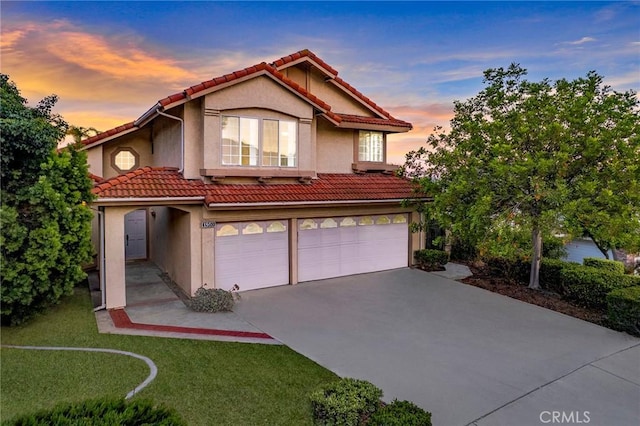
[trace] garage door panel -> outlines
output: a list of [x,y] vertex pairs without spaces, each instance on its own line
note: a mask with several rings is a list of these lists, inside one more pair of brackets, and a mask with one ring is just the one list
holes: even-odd
[[[404,267],[408,265],[408,228],[405,214],[334,218],[337,228],[322,228],[322,223],[328,223],[327,219],[306,219],[299,222],[299,238],[298,273],[300,282]],[[318,225],[313,230],[308,227]]]
[[288,235],[286,221],[269,221],[265,222],[250,222],[234,224],[217,224],[216,229],[215,252],[215,273],[216,287],[229,290],[237,284],[241,291],[280,285],[289,284],[289,254]]

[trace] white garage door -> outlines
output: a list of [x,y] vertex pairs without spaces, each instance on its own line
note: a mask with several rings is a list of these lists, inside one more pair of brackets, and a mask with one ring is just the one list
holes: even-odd
[[287,284],[289,283],[289,253],[287,221],[270,221],[235,223],[220,223],[216,225],[215,250],[215,277],[216,287],[230,290],[236,283],[241,291]]
[[408,265],[408,240],[409,236],[407,218],[405,214],[324,218],[298,220],[298,270],[299,282],[405,267]]

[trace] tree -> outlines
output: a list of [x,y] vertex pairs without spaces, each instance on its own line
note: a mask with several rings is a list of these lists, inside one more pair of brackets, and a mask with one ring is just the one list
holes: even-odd
[[640,227],[640,126],[639,101],[633,91],[618,93],[603,85],[603,78],[594,72],[572,81],[567,80],[531,82],[525,80],[526,70],[513,63],[508,69],[490,69],[484,72],[485,88],[472,98],[454,103],[454,115],[449,133],[439,129],[427,139],[430,150],[423,147],[408,154],[402,171],[418,183],[419,189],[433,197],[433,202],[426,209],[430,217],[451,230],[453,234],[479,247],[500,243],[503,236],[524,231],[530,232],[531,288],[537,288],[543,237],[562,232],[591,235],[600,247],[637,247]]
[[73,147],[57,152],[55,148],[66,132],[68,126],[61,117],[50,112],[58,99],[54,96],[47,97],[34,108],[28,106],[16,87],[6,75],[0,75],[0,94],[1,98],[0,123],[2,127],[0,138],[2,154],[2,173],[0,217],[1,226],[0,239],[2,286],[0,290],[2,324],[16,324],[24,321],[40,310],[57,303],[62,296],[70,294],[74,285],[85,277],[81,264],[91,259],[90,228],[92,214],[87,204],[92,200],[91,187],[85,154]]
[[96,135],[100,133],[98,130],[92,127],[86,127],[70,125],[66,133],[68,135],[72,137],[74,142],[78,143],[85,139]]

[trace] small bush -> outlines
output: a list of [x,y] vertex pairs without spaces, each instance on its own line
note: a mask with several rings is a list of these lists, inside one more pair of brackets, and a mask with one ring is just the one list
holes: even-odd
[[441,250],[425,249],[420,250],[416,250],[414,253],[414,257],[419,267],[426,270],[442,270],[444,266],[448,261],[448,254]]
[[349,426],[357,426],[361,424],[373,413],[378,409],[383,392],[370,382],[351,378],[344,378],[337,381],[320,387],[310,395],[314,424],[326,426],[334,425]]
[[612,260],[603,259],[599,258],[583,258],[583,266],[594,267],[604,271],[621,274],[625,274],[625,268],[624,263]]
[[174,410],[163,406],[158,406],[147,400],[138,400],[127,402],[122,399],[103,398],[75,403],[60,404],[52,409],[39,411],[30,415],[19,416],[9,421],[3,422],[3,426],[20,426],[24,425],[35,426],[56,425],[83,426],[87,425],[100,426],[125,425],[146,425],[181,426],[186,424]]
[[212,289],[207,289],[201,286],[196,292],[193,298],[191,299],[190,304],[191,309],[198,312],[213,312],[211,313],[230,311],[233,309],[234,303],[233,293],[225,290],[216,288]]
[[523,259],[510,259],[502,257],[489,257],[484,259],[485,264],[489,267],[492,275],[503,277],[514,283],[528,283],[531,266],[531,262]]
[[566,292],[563,286],[563,272],[564,268],[581,267],[581,265],[577,263],[564,261],[557,259],[549,259],[543,258],[541,264],[539,276],[539,282],[542,288],[555,292],[563,296]]
[[624,331],[640,337],[640,286],[631,286],[633,287],[622,288],[614,290],[608,294],[606,298],[607,302],[608,320],[611,327],[617,330]]
[[392,403],[381,408],[373,414],[367,424],[370,426],[431,426],[431,413],[425,411],[411,402],[394,400]]

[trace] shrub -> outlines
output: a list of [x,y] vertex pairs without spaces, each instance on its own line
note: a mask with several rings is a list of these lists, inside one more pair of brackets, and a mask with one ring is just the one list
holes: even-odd
[[489,268],[492,275],[503,277],[514,283],[526,283],[529,281],[530,269],[531,265],[529,261],[522,259],[512,259],[501,257],[488,257],[483,260]]
[[394,400],[392,403],[381,408],[372,415],[368,423],[369,426],[431,426],[431,413],[425,411],[411,402]]
[[196,292],[190,303],[190,308],[198,312],[213,312],[211,313],[229,311],[233,310],[234,302],[233,293],[225,290],[216,288],[212,289],[207,289],[201,286]]
[[612,260],[597,258],[584,258],[583,261],[584,266],[593,267],[606,271],[614,273],[625,274],[625,268],[624,263]]
[[180,426],[186,424],[175,411],[164,406],[158,406],[147,400],[138,400],[127,402],[122,399],[104,398],[73,403],[60,404],[52,409],[39,411],[33,414],[21,416],[3,423],[3,426],[17,426],[21,425],[40,426],[60,424],[75,426],[91,425],[96,426],[127,425],[141,425],[148,424],[170,426]]
[[327,425],[356,426],[361,424],[373,413],[378,409],[383,392],[370,382],[351,378],[343,378],[338,381],[322,386],[310,394],[314,425]]
[[448,261],[448,254],[442,250],[424,249],[421,250],[416,250],[414,253],[414,257],[418,265],[422,268],[426,270],[441,270]]
[[640,286],[631,286],[633,287],[622,288],[614,290],[608,294],[606,298],[607,302],[608,320],[611,327],[617,330],[624,331],[635,335],[640,336]]
[[564,295],[566,292],[563,286],[563,271],[565,268],[580,267],[582,266],[577,263],[564,261],[557,259],[549,259],[543,258],[541,264],[539,275],[539,282],[542,288]]
[[596,268],[577,265],[579,266],[565,267],[562,271],[562,285],[567,298],[574,301],[583,306],[594,308],[606,308],[606,297],[608,293],[615,289],[633,286],[637,281],[633,277],[605,271]]

